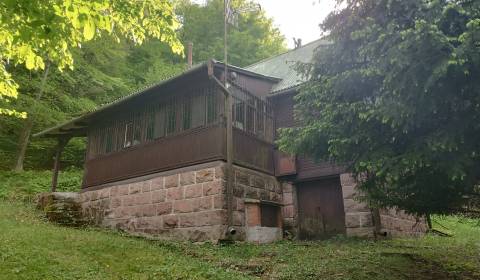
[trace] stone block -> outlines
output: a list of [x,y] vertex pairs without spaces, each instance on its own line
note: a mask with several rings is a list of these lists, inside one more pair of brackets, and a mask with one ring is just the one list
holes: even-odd
[[179,200],[183,199],[184,197],[184,191],[183,187],[174,187],[176,188],[171,188],[167,189],[167,195],[166,197],[168,201]]
[[129,185],[129,194],[135,194],[141,192],[142,184],[143,183],[133,183]]
[[179,215],[179,227],[193,227],[196,225],[197,221],[197,217],[195,213],[189,213],[187,214],[183,214]]
[[349,173],[344,173],[340,175],[340,181],[342,186],[355,186],[356,184],[356,182],[352,175]]
[[209,196],[210,197],[201,197],[200,200],[199,210],[201,211],[205,210],[209,210],[213,209],[213,197]]
[[99,199],[103,199],[111,197],[110,196],[110,188],[107,188],[99,190]]
[[151,190],[153,191],[157,190],[164,189],[164,177],[156,177],[151,180]]
[[142,192],[150,192],[151,190],[151,180],[145,180],[147,181],[143,181],[142,184]]
[[191,171],[192,172],[188,172],[182,173],[180,175],[180,185],[182,185],[182,186],[195,184],[195,172]]
[[203,188],[203,195],[207,196],[212,195],[219,194],[223,192],[224,185],[222,180],[219,180],[215,181],[207,182],[202,184]]
[[155,205],[151,204],[147,205],[143,205],[139,206],[139,208],[142,214],[142,216],[146,217],[150,217],[158,215],[157,214],[157,210]]
[[191,201],[183,200],[179,200],[174,202],[174,212],[177,213],[187,213],[192,212],[193,209]]
[[260,194],[256,188],[250,187],[245,187],[245,192],[246,190],[245,196],[246,198],[255,199],[261,199]]
[[347,236],[352,237],[360,237],[369,238],[374,237],[374,229],[372,228],[362,227],[364,228],[347,228],[346,231]]
[[237,198],[235,199],[236,203],[236,210],[240,211],[244,211],[245,210],[245,206],[244,199],[242,198]]
[[166,215],[168,216],[163,216],[163,227],[167,229],[176,228],[178,224],[178,216],[176,215]]
[[365,203],[357,201],[353,199],[344,199],[344,205],[345,213],[365,212],[366,212],[370,211],[368,207]]
[[130,196],[126,196],[122,197],[122,205],[127,206],[134,206],[136,203],[136,196],[134,195],[128,195]]
[[214,168],[215,175],[215,179],[223,179],[225,176],[225,172],[224,170],[225,168],[223,164],[218,166]]
[[224,195],[222,194],[218,195],[213,196],[213,205],[214,209],[225,209],[227,205],[226,204],[226,200]]
[[234,185],[234,189],[233,190],[234,196],[239,197],[244,197],[245,195],[245,188],[249,188],[248,187],[241,185]]
[[237,211],[233,211],[233,225],[236,226],[244,226],[245,222],[245,213],[243,212]]
[[[185,186],[185,198],[190,198],[201,197],[203,194],[203,188],[202,184],[195,184],[191,185]],[[211,184],[212,182],[208,183],[204,183],[207,184]]]
[[357,228],[361,227],[361,217],[359,214],[355,213],[353,214],[346,214],[345,217],[345,224],[346,228]]
[[164,202],[166,198],[166,191],[164,190],[156,190],[151,192],[151,199],[152,203]]
[[142,194],[137,194],[135,197],[135,203],[138,205],[148,204],[152,203],[151,194],[152,193],[140,193]]
[[171,214],[173,209],[172,202],[161,202],[163,203],[159,203],[155,204],[156,210],[156,214],[158,215],[162,215]]
[[246,173],[239,170],[235,170],[235,184],[238,184],[246,186],[250,186],[250,176]]
[[294,206],[293,205],[290,205],[282,207],[282,216],[286,218],[293,218],[295,213],[294,208]]
[[342,190],[343,198],[346,199],[352,199],[354,198],[356,193],[355,188],[354,186],[344,186],[343,188],[342,186]]
[[282,182],[282,187],[283,193],[291,193],[293,192],[293,188],[292,184],[284,182],[283,184]]
[[196,172],[196,181],[197,183],[201,183],[206,182],[213,181],[214,177],[214,169],[212,168],[207,168],[209,169],[204,169],[197,171]]
[[122,198],[118,197],[115,197],[111,198],[111,207],[114,208],[120,207],[122,204]]
[[126,185],[121,185],[117,187],[118,194],[119,196],[128,195],[129,193],[129,184],[124,184]]
[[287,205],[292,204],[293,204],[293,197],[292,193],[284,193],[283,196],[283,204]]
[[265,179],[260,176],[253,176],[254,180],[254,182],[253,186],[256,188],[262,189],[266,189],[266,183]]
[[114,187],[110,187],[110,195],[111,197],[115,197],[119,196],[119,186],[112,186]]
[[165,188],[173,188],[178,187],[179,183],[179,175],[177,174],[173,175],[172,175],[165,177],[164,182]]

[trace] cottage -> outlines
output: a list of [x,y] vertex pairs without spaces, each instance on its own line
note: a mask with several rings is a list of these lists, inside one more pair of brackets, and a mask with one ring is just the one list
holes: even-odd
[[356,182],[341,166],[330,163],[316,163],[307,157],[286,155],[278,151],[274,143],[277,128],[296,125],[293,116],[293,98],[302,82],[302,77],[291,67],[298,61],[309,62],[315,50],[325,45],[326,41],[319,40],[244,68],[229,65],[226,77],[223,64],[212,60],[194,67],[182,74],[149,87],[61,125],[42,132],[36,135],[57,138],[59,142],[53,182],[55,187],[61,150],[71,137],[88,137],[85,164],[85,171],[80,197],[83,213],[99,225],[160,238],[197,241],[229,239],[268,242],[280,239],[287,233],[302,239],[318,239],[340,234],[360,236],[371,236],[377,233],[396,235],[403,234],[419,234],[425,230],[424,224],[399,211],[370,208],[354,199]]

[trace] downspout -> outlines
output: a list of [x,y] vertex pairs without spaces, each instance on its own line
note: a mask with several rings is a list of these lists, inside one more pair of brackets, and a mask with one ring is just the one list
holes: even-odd
[[227,160],[225,173],[226,177],[226,191],[227,213],[227,236],[229,240],[237,232],[233,225],[233,195],[234,179],[233,160],[234,156],[233,141],[232,111],[233,100],[231,92],[227,89],[224,85],[214,74],[214,70],[213,61],[210,60],[208,63],[208,72],[209,78],[213,80],[223,92],[225,97],[225,102],[224,111],[226,122],[226,133],[225,137],[226,143],[226,156]]

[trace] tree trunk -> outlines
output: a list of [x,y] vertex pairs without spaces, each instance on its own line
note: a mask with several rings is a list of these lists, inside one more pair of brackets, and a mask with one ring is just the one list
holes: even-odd
[[49,62],[47,62],[45,68],[41,82],[40,86],[35,97],[35,101],[32,105],[33,108],[28,113],[24,128],[20,134],[18,145],[18,150],[16,158],[16,162],[13,170],[18,172],[23,171],[24,167],[24,161],[32,130],[34,122],[34,116],[36,112],[36,104],[41,98],[43,94],[47,79],[49,71]]

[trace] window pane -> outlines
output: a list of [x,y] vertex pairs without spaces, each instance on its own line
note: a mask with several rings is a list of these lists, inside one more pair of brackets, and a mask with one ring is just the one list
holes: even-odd
[[245,124],[244,118],[245,120],[245,106],[244,102],[234,97],[233,114],[234,114],[233,117],[234,124],[233,125],[238,128],[243,130],[245,127],[244,122]]

